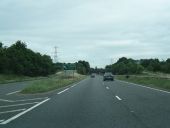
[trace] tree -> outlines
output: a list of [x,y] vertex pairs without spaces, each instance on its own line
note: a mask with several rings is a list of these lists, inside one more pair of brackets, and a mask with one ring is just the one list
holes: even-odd
[[79,60],[81,61],[78,61],[76,64],[78,74],[79,73],[85,75],[90,73],[90,66],[89,62],[83,61]]
[[7,48],[5,47],[0,43],[0,73],[11,73],[20,75],[33,76],[45,76],[53,73],[56,71],[54,67],[55,67],[50,56],[44,55],[39,54],[41,53],[36,53],[31,50],[27,48],[26,44],[20,41],[17,41],[16,43]]
[[3,47],[3,43],[1,41],[0,43],[0,49],[4,48]]
[[142,72],[144,68],[134,60],[130,58],[130,59],[125,58],[127,57],[123,57],[119,59],[115,64],[106,66],[106,70],[108,70],[108,69],[114,73],[115,74],[138,74]]

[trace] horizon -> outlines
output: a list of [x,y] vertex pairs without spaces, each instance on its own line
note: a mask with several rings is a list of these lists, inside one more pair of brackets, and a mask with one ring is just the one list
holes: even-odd
[[[118,58],[114,63],[111,59],[112,63],[104,65],[104,67],[99,67],[96,66],[92,67],[89,61],[90,67],[91,68],[96,68],[97,67],[98,69],[102,68],[102,69],[106,67],[107,65],[111,65],[117,63],[117,62],[119,59],[124,57],[128,59],[133,59],[135,61],[139,61],[143,59],[157,59],[161,62],[166,61],[168,59],[170,59],[170,58],[166,58],[163,60],[164,59],[154,58],[140,58],[136,59],[129,57],[123,56],[119,58]],[[50,56],[53,61],[53,63],[55,63],[54,60],[54,55],[53,57],[47,54],[44,54],[37,51],[32,50],[31,48],[27,47],[27,44],[26,42],[22,42],[21,40],[17,40],[20,41],[25,44],[26,45],[26,49],[27,48],[31,50],[36,53],[40,53],[42,55],[46,55]],[[74,62],[55,62],[58,63],[67,63],[65,64],[70,63],[75,63],[79,61],[88,61],[86,60],[78,60]],[[3,47],[7,47],[7,48],[16,43],[17,41],[16,42],[8,46],[4,45],[3,42],[0,42],[1,43],[3,44]]]
[[106,1],[102,0],[73,1],[65,0],[61,1],[49,0],[50,1],[41,0],[41,5],[39,0],[35,1],[31,0],[27,1],[15,0],[12,1],[8,0],[2,0],[0,7],[0,15],[2,18],[0,22],[0,40],[4,45],[9,46],[19,40],[20,40],[26,43],[28,48],[36,52],[40,52],[42,54],[46,54],[53,58],[54,54],[54,47],[58,46],[58,62],[75,62],[79,60],[85,60],[89,62],[92,67],[104,68],[104,66],[114,63],[120,58],[123,57],[132,58],[136,60],[144,59],[157,58],[160,60],[165,60],[170,57],[170,31],[169,27],[170,17],[169,15],[170,11],[170,1],[166,0],[149,0],[151,1],[143,0],[126,0],[114,1],[110,0]]

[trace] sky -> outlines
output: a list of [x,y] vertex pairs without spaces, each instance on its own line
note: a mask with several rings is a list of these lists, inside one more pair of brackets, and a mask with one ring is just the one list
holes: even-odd
[[158,58],[161,60],[165,60],[170,57],[170,0],[72,0],[1,0],[0,7],[0,40],[5,46],[9,46],[19,40],[20,40],[26,43],[28,48],[40,53],[50,55],[53,59],[54,53],[54,47],[58,46],[58,62],[75,62],[79,60],[84,60],[88,61],[92,67],[104,67],[109,64],[116,62],[119,58],[124,56],[130,58],[136,59],[149,58]]

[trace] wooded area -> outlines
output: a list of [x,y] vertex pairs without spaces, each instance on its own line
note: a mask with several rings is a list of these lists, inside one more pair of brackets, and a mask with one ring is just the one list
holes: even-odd
[[58,71],[64,70],[64,66],[68,67],[69,68],[73,68],[72,64],[73,65],[75,65],[74,69],[69,69],[72,70],[77,70],[78,73],[83,74],[88,74],[90,69],[90,65],[88,62],[84,61],[79,61],[75,63],[71,64],[72,63],[53,63],[53,62],[50,56],[46,55],[43,55],[39,53],[35,53],[35,52],[27,48],[27,46],[24,42],[20,41],[17,41],[17,42],[9,47],[3,46],[3,45],[0,41],[0,74],[12,74],[30,76],[46,76],[52,74],[53,74]]
[[107,65],[106,67],[106,71],[111,71],[115,74],[139,74],[143,72],[144,70],[148,71],[157,72],[170,73],[170,59],[168,59],[165,61],[161,61],[158,59],[146,59],[136,60],[129,58],[131,59],[125,58],[127,57],[123,57],[121,58],[115,63],[111,65]]
[[0,41],[0,74],[13,74],[29,76],[46,76],[52,74],[53,74],[58,71],[67,70],[77,70],[78,73],[81,74],[85,75],[94,72],[98,73],[101,72],[101,73],[109,71],[113,72],[115,74],[139,74],[143,72],[145,70],[149,71],[158,72],[170,73],[170,58],[165,61],[161,61],[158,59],[143,59],[139,60],[129,59],[125,57],[120,58],[117,62],[111,65],[107,65],[105,69],[105,70],[101,68],[100,69],[96,69],[90,68],[90,66],[89,62],[85,61],[80,61],[73,63],[53,63],[51,57],[47,55],[43,55],[39,53],[35,53],[35,52],[27,48],[27,46],[24,42],[18,41],[17,42],[9,47],[3,46],[3,45]]
[[31,76],[45,76],[51,74],[53,74],[55,71],[55,66],[52,61],[51,57],[46,55],[41,55],[40,53],[36,53],[31,50],[27,48],[26,44],[20,41],[17,41],[17,42],[9,47],[3,46],[2,42],[1,44],[0,42],[0,73],[5,74],[13,74]]

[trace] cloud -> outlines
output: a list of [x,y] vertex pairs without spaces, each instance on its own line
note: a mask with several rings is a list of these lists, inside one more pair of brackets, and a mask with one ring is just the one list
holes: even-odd
[[8,46],[18,40],[22,40],[27,42],[28,47],[36,51],[53,56],[53,52],[54,46],[58,46],[59,52],[59,60],[63,62],[73,62],[81,59],[85,59],[90,62],[92,66],[97,66],[104,67],[105,65],[110,63],[110,59],[113,58],[117,59],[122,56],[132,57],[137,59],[142,58],[148,58],[150,57],[164,59],[170,56],[169,50],[170,48],[170,24],[169,26],[170,18],[170,0],[106,0],[89,0],[83,1],[77,0],[73,1],[67,0],[58,1],[54,0],[13,0],[2,0],[0,6],[0,39],[4,44]]

